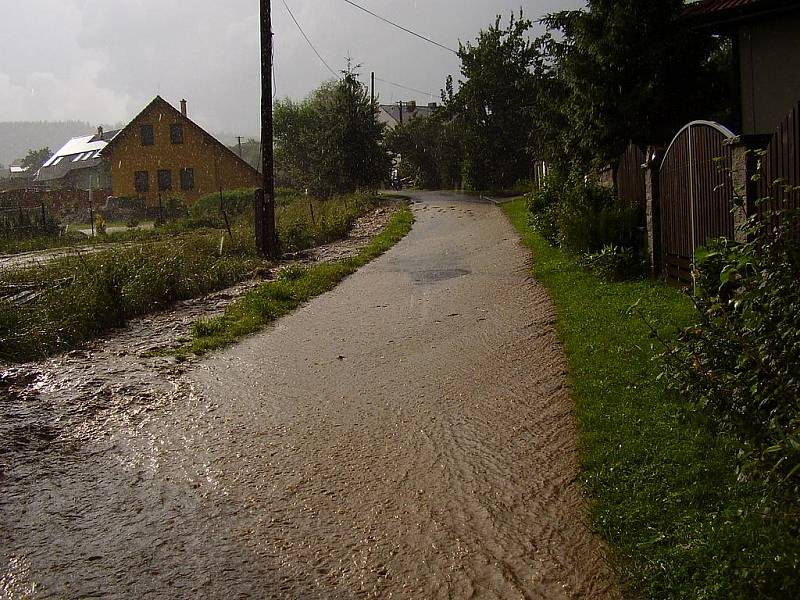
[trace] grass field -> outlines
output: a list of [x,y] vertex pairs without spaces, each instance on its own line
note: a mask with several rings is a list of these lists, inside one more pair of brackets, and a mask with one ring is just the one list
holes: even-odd
[[524,201],[513,201],[503,208],[533,254],[533,275],[547,287],[558,311],[558,329],[570,364],[569,381],[577,409],[580,435],[581,479],[590,502],[591,524],[605,539],[631,596],[657,599],[800,598],[800,519],[785,500],[759,482],[737,482],[735,444],[658,380],[660,347],[643,318],[666,336],[692,321],[695,309],[682,291],[654,281],[605,283],[578,267],[572,258],[549,245],[528,227]]

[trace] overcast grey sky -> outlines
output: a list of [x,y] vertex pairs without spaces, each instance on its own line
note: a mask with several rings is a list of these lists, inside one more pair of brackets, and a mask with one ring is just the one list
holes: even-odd
[[[127,121],[158,93],[176,106],[182,97],[188,98],[190,115],[207,129],[254,136],[259,130],[260,77],[258,0],[0,0],[0,121],[29,120],[84,120],[94,124]],[[335,70],[343,69],[348,54],[360,65],[365,82],[371,69],[381,78],[434,94],[430,97],[379,83],[376,87],[383,102],[414,99],[420,102],[436,101],[447,74],[459,75],[458,57],[384,24],[340,0],[285,0],[317,49]],[[499,14],[508,15],[521,7],[532,19],[554,10],[583,6],[580,0],[356,0],[363,6],[453,48],[459,41],[470,41]],[[303,97],[330,75],[303,39],[280,0],[273,0],[277,96]]]

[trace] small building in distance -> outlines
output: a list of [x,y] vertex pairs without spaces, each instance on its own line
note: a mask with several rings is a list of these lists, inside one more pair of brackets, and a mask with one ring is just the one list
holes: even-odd
[[800,99],[800,0],[701,0],[686,7],[680,19],[691,28],[726,36],[732,40],[736,95],[734,106],[737,113],[733,126],[744,135],[771,133]]
[[38,171],[33,181],[35,186],[53,189],[102,189],[110,187],[110,174],[108,168],[100,154],[101,150],[114,138],[118,131],[104,131],[102,127],[98,127],[96,134],[72,138],[50,157]]
[[24,167],[17,164],[12,164],[0,174],[0,191],[20,189],[24,189],[32,186],[35,173],[28,167]]
[[205,195],[222,190],[259,187],[262,183],[261,175],[245,161],[187,117],[186,101],[182,99],[180,111],[157,95],[103,150],[102,155],[109,164],[113,197],[142,198],[150,208],[156,206],[168,195],[179,195],[188,206]]
[[418,118],[426,118],[430,116],[437,107],[437,103],[433,102],[425,106],[418,106],[415,101],[409,101],[407,102],[399,102],[396,104],[380,105],[377,116],[378,121],[384,124],[390,130]]

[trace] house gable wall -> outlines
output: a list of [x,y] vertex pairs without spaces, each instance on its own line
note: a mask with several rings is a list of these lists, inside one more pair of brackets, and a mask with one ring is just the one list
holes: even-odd
[[778,124],[800,99],[800,22],[800,11],[761,20],[739,24],[738,43],[740,50],[740,71],[742,110],[742,134],[771,133]]
[[[144,198],[148,206],[158,206],[160,193],[164,199],[168,193],[180,195],[188,205],[193,204],[201,197],[220,190],[257,187],[261,185],[261,176],[217,141],[164,101],[156,101],[132,121],[104,153],[110,166],[113,194],[119,197]],[[181,190],[181,169],[193,168],[194,178],[194,190]],[[149,176],[149,190],[145,193],[136,192],[135,173],[145,170]],[[170,192],[159,192],[158,171],[170,170],[172,185]],[[154,145],[142,145],[141,125],[152,125],[154,134]],[[183,125],[183,144],[172,144],[170,131],[173,124]]]

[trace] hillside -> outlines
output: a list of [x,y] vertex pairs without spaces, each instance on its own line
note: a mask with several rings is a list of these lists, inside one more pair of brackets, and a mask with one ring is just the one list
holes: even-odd
[[95,129],[90,123],[78,121],[64,121],[62,122],[0,122],[0,164],[8,165],[15,160],[24,157],[29,149],[36,149],[47,147],[54,151],[62,146],[69,138],[78,136],[91,134]]

